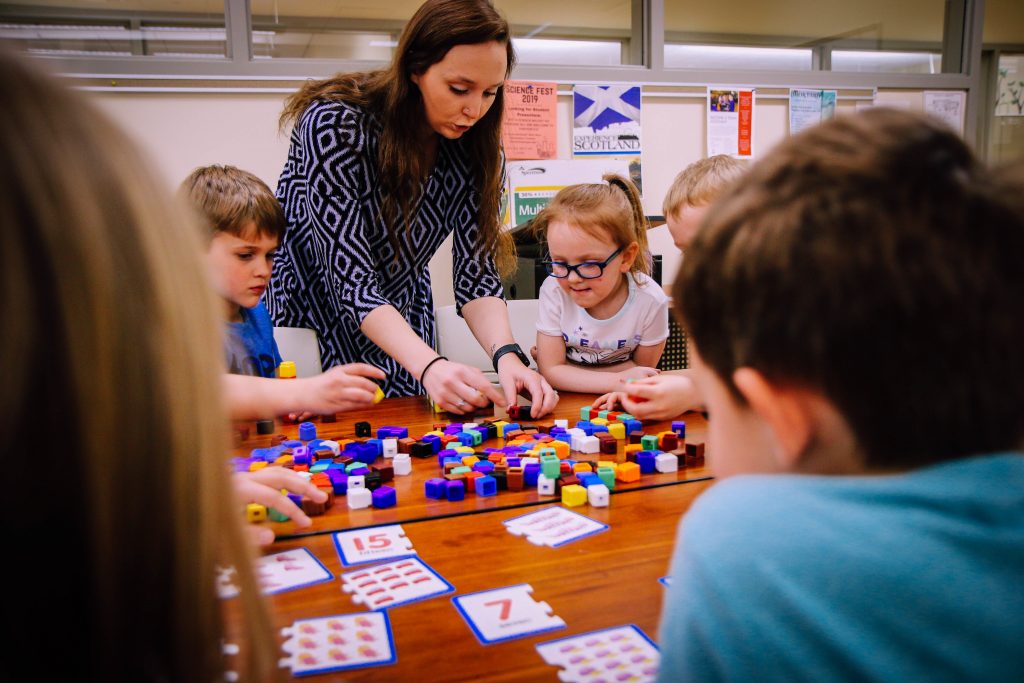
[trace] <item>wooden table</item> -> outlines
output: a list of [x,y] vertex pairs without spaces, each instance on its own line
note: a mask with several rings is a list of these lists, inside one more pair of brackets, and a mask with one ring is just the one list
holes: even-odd
[[[557,548],[537,546],[506,531],[502,522],[523,512],[514,510],[482,511],[457,518],[421,519],[402,523],[420,558],[454,586],[456,592],[389,609],[397,657],[395,664],[311,677],[316,680],[379,681],[556,681],[558,668],[547,665],[534,648],[539,643],[615,626],[634,624],[655,640],[663,591],[658,579],[667,573],[679,517],[711,482],[705,481],[622,492],[613,497],[609,508],[580,507],[575,510],[611,526],[608,530]],[[452,603],[453,596],[518,584],[530,583],[534,600],[547,602],[554,613],[567,623],[563,629],[491,645],[481,645]],[[296,620],[367,611],[341,591],[341,581],[335,580],[269,597],[277,628],[289,626]],[[342,566],[329,533],[277,542],[265,552],[272,553],[302,547],[309,549],[335,576],[355,568]]]
[[[424,481],[441,475],[436,456],[425,459],[412,458],[413,474],[397,478],[388,484],[396,489],[398,505],[394,508],[349,510],[345,496],[337,497],[333,506],[325,515],[314,517],[312,527],[296,530],[291,522],[269,523],[281,539],[331,531],[438,518],[455,517],[481,512],[547,504],[552,498],[540,496],[534,487],[519,492],[503,491],[492,497],[481,497],[468,492],[464,501],[454,502],[427,499],[424,493]],[[380,404],[362,411],[344,414],[334,423],[316,422],[319,438],[336,439],[355,439],[354,424],[358,421],[370,422],[375,436],[377,427],[388,425],[407,427],[411,436],[418,436],[432,430],[434,424],[475,419],[433,412],[424,397],[387,399]],[[678,473],[643,475],[639,481],[627,484],[617,483],[617,492],[631,489],[648,488],[705,479],[711,476],[707,467],[682,468]],[[580,408],[591,404],[595,396],[580,394],[563,394],[554,414],[542,418],[545,422],[563,417],[573,425],[580,417]],[[706,422],[700,413],[690,412],[681,417],[687,424],[687,439],[692,442],[706,440]],[[236,456],[246,456],[253,448],[270,446],[271,435],[256,435],[255,424],[250,424],[250,437],[235,449]],[[644,433],[653,434],[669,429],[670,421],[644,423]],[[297,439],[298,426],[278,423],[274,433]],[[588,460],[624,460],[621,441],[617,456],[595,455],[581,456]],[[498,439],[483,443],[481,447],[504,445],[504,440]],[[489,412],[482,417],[494,416]]]

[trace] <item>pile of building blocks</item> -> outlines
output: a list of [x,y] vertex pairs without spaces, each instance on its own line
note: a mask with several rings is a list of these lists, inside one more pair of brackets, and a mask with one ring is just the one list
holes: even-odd
[[[491,497],[503,492],[536,488],[539,495],[556,497],[569,507],[587,504],[604,508],[617,484],[635,482],[645,475],[704,465],[704,443],[687,443],[685,421],[672,421],[670,430],[645,435],[641,422],[626,412],[594,411],[585,407],[572,428],[565,419],[530,424],[492,418],[476,422],[435,424],[433,430],[413,439],[407,427],[383,426],[374,431],[367,421],[354,424],[357,440],[318,440],[314,423],[299,424],[299,440],[291,440],[283,435],[271,436],[270,447],[253,449],[249,457],[235,459],[236,471],[254,471],[270,465],[280,465],[302,473],[329,495],[325,504],[294,494],[287,494],[309,516],[321,515],[333,505],[335,496],[345,495],[349,509],[393,507],[397,502],[395,489],[387,485],[394,477],[412,474],[411,458],[436,459],[438,474],[424,482],[424,496],[436,500],[461,501],[468,495]],[[277,511],[252,503],[246,511],[250,521],[287,519]],[[503,447],[482,447],[483,442],[502,439]],[[617,462],[620,444],[625,458]]]

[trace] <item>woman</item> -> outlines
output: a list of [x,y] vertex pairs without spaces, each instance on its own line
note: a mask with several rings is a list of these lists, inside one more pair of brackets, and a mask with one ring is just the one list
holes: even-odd
[[[294,124],[289,155],[277,189],[289,224],[268,291],[268,306],[276,324],[316,329],[325,366],[364,361],[387,371],[387,396],[416,395],[425,390],[443,409],[461,414],[492,401],[510,406],[523,388],[532,396],[534,418],[552,411],[558,396],[528,365],[529,360],[514,343],[498,273],[514,266],[514,246],[498,221],[502,168],[500,129],[503,83],[515,62],[508,26],[487,0],[427,0],[405,27],[389,69],[342,75],[307,85],[287,101],[281,125]],[[454,286],[457,305],[481,345],[492,357],[505,395],[493,388],[479,370],[438,357],[433,349],[434,319],[428,264],[436,249],[454,230]]]
[[[89,105],[0,50],[0,89],[6,96],[0,119],[0,306],[8,322],[0,335],[0,357],[9,360],[0,389],[0,428],[5,437],[2,453],[10,511],[3,533],[10,549],[3,662],[19,661],[55,680],[161,681],[224,681],[226,662],[220,648],[224,639],[242,635],[250,660],[231,663],[248,680],[276,679],[276,642],[252,572],[241,526],[241,506],[228,493],[226,418],[221,402],[221,330],[200,258],[199,234],[190,216],[175,203],[123,135]],[[229,635],[215,590],[217,566],[236,566],[243,594],[233,607],[240,629]]]

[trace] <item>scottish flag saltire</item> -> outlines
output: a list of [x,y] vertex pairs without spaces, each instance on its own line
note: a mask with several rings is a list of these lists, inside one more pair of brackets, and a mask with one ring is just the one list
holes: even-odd
[[573,152],[575,156],[639,156],[641,152],[641,90],[640,86],[618,85],[577,85],[574,89],[574,123]]

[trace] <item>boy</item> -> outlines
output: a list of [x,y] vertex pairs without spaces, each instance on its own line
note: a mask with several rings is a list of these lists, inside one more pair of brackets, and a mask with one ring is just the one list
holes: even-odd
[[[663,211],[668,229],[678,249],[685,252],[692,242],[710,206],[723,190],[743,174],[748,165],[725,155],[716,155],[690,164],[676,176],[663,202]],[[610,410],[619,405],[640,419],[655,420],[668,419],[701,406],[701,400],[688,369],[630,381],[628,391],[611,392],[598,398],[592,406],[599,410]]]
[[361,363],[333,368],[316,377],[296,380],[276,380],[276,370],[281,361],[269,316],[261,300],[271,273],[273,255],[285,233],[285,219],[277,200],[265,183],[251,173],[229,166],[214,165],[198,168],[184,181],[182,189],[188,200],[199,210],[212,231],[206,257],[214,289],[224,302],[228,333],[225,339],[225,351],[229,376],[225,380],[228,402],[233,418],[257,418],[269,415],[333,413],[371,405],[376,398],[377,386],[367,378],[383,379],[384,375],[379,369]]
[[1018,260],[1024,251],[1024,184],[1003,179],[981,166],[958,136],[938,123],[904,111],[877,109],[822,124],[784,142],[727,192],[703,226],[675,284],[675,302],[695,348],[693,374],[710,413],[711,466],[722,480],[698,500],[681,523],[661,620],[662,680],[1022,680],[1024,673],[1024,396],[1024,272]]

